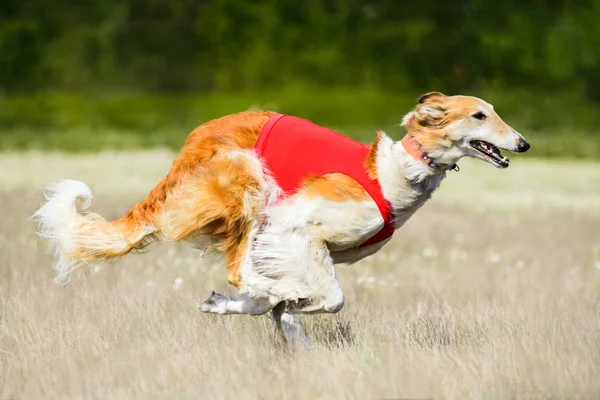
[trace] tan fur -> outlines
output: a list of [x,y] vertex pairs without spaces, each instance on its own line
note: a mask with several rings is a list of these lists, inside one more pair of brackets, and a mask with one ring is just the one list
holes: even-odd
[[240,245],[244,244],[252,222],[257,216],[263,206],[262,186],[242,157],[231,160],[228,153],[216,155],[185,177],[168,195],[162,206],[162,212],[159,218],[161,230],[168,240],[186,240],[194,235],[200,234],[214,237],[216,249],[225,254],[228,266],[228,275],[230,283],[239,285]]
[[123,218],[113,222],[106,221],[103,217],[95,213],[89,213],[79,220],[74,230],[75,237],[84,238],[93,238],[99,242],[114,242],[121,239],[128,245],[124,246],[116,246],[102,249],[91,246],[83,246],[72,248],[65,248],[61,249],[71,258],[83,261],[90,261],[94,259],[101,259],[103,260],[124,255],[134,248],[142,246],[145,237],[153,232],[146,231],[143,225],[130,218],[127,219]]
[[184,147],[176,158],[168,175],[160,181],[144,200],[134,206],[123,218],[143,221],[150,220],[167,196],[168,192],[175,186],[180,183],[182,179],[209,161],[219,153],[240,149],[252,149],[264,124],[275,113],[263,111],[261,112],[244,112],[223,117],[206,123],[198,127],[189,135]]
[[124,239],[129,245],[115,249],[96,250],[92,248],[80,247],[65,251],[70,258],[85,261],[96,259],[106,259],[123,255],[144,244],[144,230],[149,234],[160,234],[168,240],[186,240],[197,234],[215,236],[215,248],[225,254],[228,265],[228,276],[231,283],[237,286],[239,282],[239,267],[240,253],[245,244],[251,220],[259,210],[262,189],[244,159],[231,159],[230,154],[236,151],[252,149],[264,124],[274,112],[244,112],[228,116],[208,122],[195,129],[189,136],[183,149],[176,158],[168,175],[153,188],[146,198],[134,206],[121,218],[111,223],[96,214],[87,214],[79,224],[75,235],[98,238]]
[[346,175],[338,173],[335,173],[312,177],[304,181],[301,193],[301,197],[308,198],[320,197],[329,200],[338,202],[351,201],[363,201],[371,199],[369,195],[361,185],[354,179]]
[[368,155],[365,161],[365,168],[370,178],[374,180],[378,180],[377,163],[377,154],[379,146],[380,141],[383,136],[383,132],[379,131],[377,134],[377,138],[372,142],[370,146]]

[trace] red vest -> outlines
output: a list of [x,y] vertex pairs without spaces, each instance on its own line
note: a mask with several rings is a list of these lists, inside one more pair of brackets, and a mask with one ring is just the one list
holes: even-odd
[[306,178],[334,173],[342,173],[356,180],[367,192],[379,208],[384,221],[384,226],[380,231],[359,246],[363,247],[378,243],[392,236],[394,232],[393,215],[390,204],[383,196],[379,181],[370,179],[365,168],[365,161],[369,152],[369,146],[353,140],[334,131],[317,125],[310,121],[295,117],[282,114],[276,114],[268,120],[262,129],[254,148],[256,152],[263,160],[264,164],[271,172],[275,180],[286,195],[292,194],[298,190]]

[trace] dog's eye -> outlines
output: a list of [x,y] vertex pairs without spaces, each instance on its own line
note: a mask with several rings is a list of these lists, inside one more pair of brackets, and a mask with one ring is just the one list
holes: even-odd
[[477,119],[479,120],[483,120],[487,118],[485,114],[482,112],[478,112],[472,115],[472,116]]

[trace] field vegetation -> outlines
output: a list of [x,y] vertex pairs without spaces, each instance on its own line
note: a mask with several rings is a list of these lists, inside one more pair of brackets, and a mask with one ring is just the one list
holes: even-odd
[[313,340],[311,349],[290,351],[274,340],[269,317],[201,315],[195,305],[213,290],[228,290],[224,268],[211,260],[201,260],[193,250],[177,244],[155,243],[149,252],[127,256],[113,263],[80,268],[67,286],[52,284],[51,259],[28,218],[42,201],[40,186],[61,177],[88,181],[96,196],[95,208],[114,219],[142,197],[168,170],[173,154],[167,151],[141,152],[102,152],[91,156],[36,152],[0,154],[0,398],[277,398],[300,399],[331,398],[443,398],[450,399],[563,398],[596,399],[600,393],[600,295],[600,205],[600,165],[590,162],[545,162],[520,157],[504,172],[478,162],[461,162],[461,172],[451,173],[433,199],[400,230],[384,251],[354,266],[338,268],[348,302],[339,314],[303,317],[304,326]]

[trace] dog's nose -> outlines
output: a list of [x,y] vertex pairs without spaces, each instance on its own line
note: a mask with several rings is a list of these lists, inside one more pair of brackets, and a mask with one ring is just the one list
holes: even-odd
[[529,143],[525,141],[520,141],[517,147],[517,152],[521,153],[524,152],[528,151],[530,148],[531,147]]

